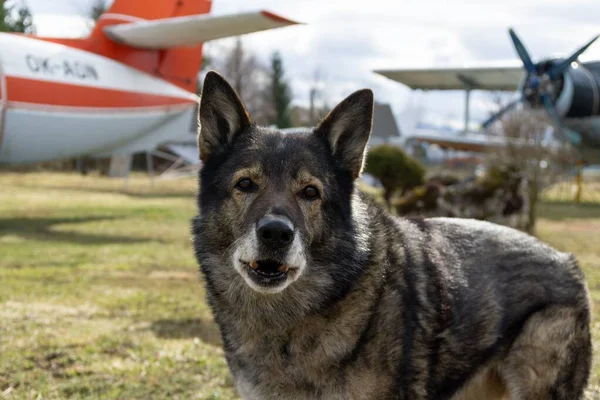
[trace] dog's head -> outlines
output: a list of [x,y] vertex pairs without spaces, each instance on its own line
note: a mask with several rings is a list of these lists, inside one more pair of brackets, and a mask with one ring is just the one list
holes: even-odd
[[275,130],[255,126],[236,93],[220,75],[211,71],[204,81],[199,116],[200,128],[198,142],[203,168],[200,175],[199,207],[201,216],[196,227],[196,250],[202,267],[214,286],[219,286],[221,291],[250,289],[261,294],[275,294],[303,283],[304,289],[323,293],[337,286],[340,290],[350,280],[348,275],[356,274],[355,266],[359,261],[361,249],[366,246],[366,237],[356,226],[356,219],[361,218],[362,204],[356,199],[355,182],[362,170],[367,142],[371,131],[373,107],[373,93],[369,90],[358,91],[342,101],[313,131],[283,134]]

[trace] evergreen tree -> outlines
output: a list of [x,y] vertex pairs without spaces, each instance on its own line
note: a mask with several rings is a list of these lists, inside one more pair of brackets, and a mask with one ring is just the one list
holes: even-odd
[[7,6],[5,0],[0,0],[0,32],[12,32],[12,28],[10,24],[11,20],[10,15],[10,10]]
[[106,5],[104,0],[96,0],[92,7],[90,11],[90,16],[94,21],[98,21],[100,17],[107,9]]
[[274,119],[272,122],[280,128],[287,128],[291,127],[291,118],[290,107],[292,98],[291,91],[285,77],[283,63],[279,52],[275,52],[272,57],[271,62],[271,93],[274,111]]
[[34,29],[32,15],[24,1],[20,0],[0,0],[0,32],[30,33],[34,33]]

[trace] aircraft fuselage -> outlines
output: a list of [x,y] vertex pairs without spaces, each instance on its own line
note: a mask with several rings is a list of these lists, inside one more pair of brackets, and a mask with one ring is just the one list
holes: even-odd
[[[102,152],[109,153],[130,143],[143,141],[144,136],[160,134],[174,140],[184,136],[189,140],[191,122],[197,106],[198,96],[163,80],[106,57],[63,45],[25,36],[0,33],[0,163],[24,163],[58,159]],[[161,132],[162,127],[168,127],[169,132]]]

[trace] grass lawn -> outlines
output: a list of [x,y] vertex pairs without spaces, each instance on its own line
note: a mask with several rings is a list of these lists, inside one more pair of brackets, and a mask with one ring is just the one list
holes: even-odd
[[[110,398],[137,399],[163,398],[176,399],[237,399],[219,344],[219,334],[206,304],[190,242],[189,222],[195,211],[194,201],[195,181],[190,179],[169,182],[157,181],[153,187],[146,176],[132,177],[126,189],[121,180],[52,173],[13,174],[0,173],[0,398],[17,399]],[[586,273],[595,307],[594,332],[596,341],[600,347],[600,205],[575,206],[567,203],[544,203],[541,208],[542,217],[538,225],[539,236],[560,249],[576,253]],[[589,398],[600,398],[600,361],[596,358]]]

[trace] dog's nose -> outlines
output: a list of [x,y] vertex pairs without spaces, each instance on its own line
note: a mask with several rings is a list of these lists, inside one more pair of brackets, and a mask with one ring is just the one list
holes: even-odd
[[274,250],[281,249],[290,245],[294,238],[294,231],[291,223],[286,217],[275,217],[267,216],[269,217],[264,217],[257,223],[257,234],[261,242],[267,247]]

